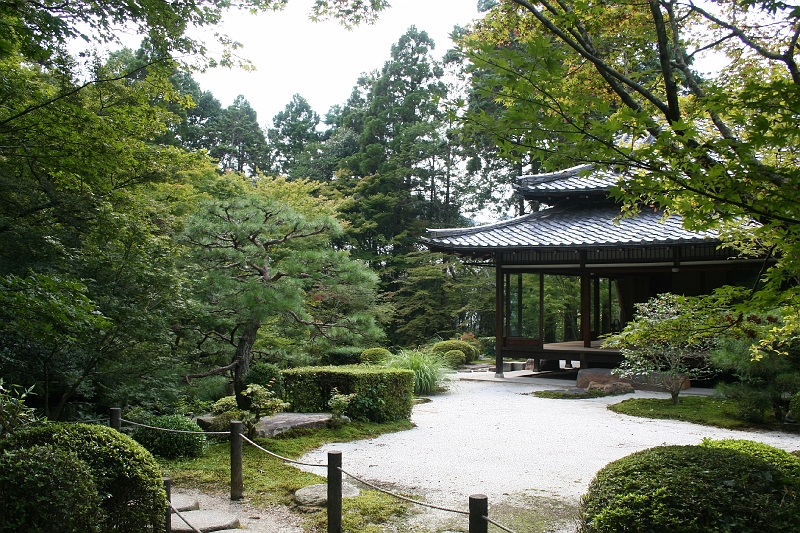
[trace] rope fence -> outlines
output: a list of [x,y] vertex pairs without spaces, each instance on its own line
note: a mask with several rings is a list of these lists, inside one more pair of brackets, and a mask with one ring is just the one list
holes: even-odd
[[[244,489],[242,463],[243,441],[259,450],[286,463],[310,467],[327,467],[327,506],[328,524],[327,533],[342,533],[342,474],[368,487],[405,502],[436,510],[469,516],[469,533],[488,533],[489,523],[507,533],[516,533],[488,517],[488,499],[485,495],[477,494],[469,496],[469,511],[454,509],[422,502],[383,488],[343,469],[341,451],[329,451],[327,464],[306,463],[282,456],[266,449],[247,437],[243,433],[243,423],[239,421],[232,421],[230,431],[220,432],[201,432],[160,428],[122,419],[120,408],[112,408],[109,420],[109,425],[120,432],[122,422],[141,427],[166,432],[211,435],[230,435],[231,479],[231,501],[242,500]],[[194,531],[201,532],[188,522],[170,503],[169,508]],[[171,518],[167,516],[167,533],[171,533]],[[165,478],[165,487],[169,498],[169,483]]]

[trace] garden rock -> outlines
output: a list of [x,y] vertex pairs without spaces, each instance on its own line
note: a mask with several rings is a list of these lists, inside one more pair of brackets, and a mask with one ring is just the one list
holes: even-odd
[[[323,508],[327,505],[327,484],[315,484],[297,490],[294,496],[296,503],[302,507]],[[360,495],[360,490],[352,484],[344,482],[342,485],[342,498],[352,498]]]
[[629,383],[618,381],[607,383],[600,383],[592,381],[588,385],[586,389],[588,391],[597,390],[612,395],[618,395],[631,393],[635,393],[634,387]]

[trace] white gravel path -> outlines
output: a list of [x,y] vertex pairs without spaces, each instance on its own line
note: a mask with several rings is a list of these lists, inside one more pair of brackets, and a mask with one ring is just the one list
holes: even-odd
[[[486,494],[490,502],[502,500],[508,494],[534,491],[576,504],[596,472],[606,464],[636,451],[664,444],[697,444],[704,438],[743,438],[760,441],[790,451],[800,449],[800,436],[786,433],[725,430],[682,422],[636,418],[614,413],[605,407],[630,396],[574,400],[541,399],[527,394],[535,390],[553,389],[571,383],[531,378],[530,383],[458,380],[452,383],[449,392],[432,396],[432,402],[417,405],[413,411],[414,429],[356,442],[330,444],[305,455],[302,461],[323,463],[329,450],[341,450],[343,459],[343,469],[377,484],[424,496],[427,502],[466,510],[469,494]],[[669,397],[664,393],[636,391],[635,397]]]

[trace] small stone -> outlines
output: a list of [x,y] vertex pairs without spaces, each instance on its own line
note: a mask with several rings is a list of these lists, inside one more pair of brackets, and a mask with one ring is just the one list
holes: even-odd
[[[294,495],[295,500],[298,505],[305,507],[325,507],[327,504],[327,484],[315,484],[297,490]],[[346,482],[342,484],[342,498],[351,498],[360,495],[360,490],[352,484]]]

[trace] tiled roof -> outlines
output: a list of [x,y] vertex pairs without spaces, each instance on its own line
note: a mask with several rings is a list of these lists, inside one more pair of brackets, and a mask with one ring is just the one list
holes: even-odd
[[594,247],[642,245],[666,245],[705,242],[709,239],[716,239],[716,234],[711,232],[694,232],[683,229],[679,215],[663,219],[663,213],[652,210],[642,211],[637,217],[615,220],[620,214],[619,208],[612,205],[576,205],[574,206],[554,207],[505,221],[472,228],[429,230],[429,235],[422,242],[435,250],[472,251],[512,248]]
[[611,186],[615,185],[620,178],[617,174],[605,171],[592,171],[592,165],[579,165],[562,171],[532,175],[520,176],[514,186],[517,192],[525,196],[555,193],[570,193],[608,191]]

